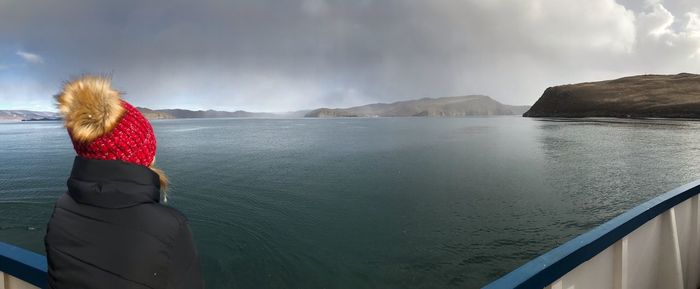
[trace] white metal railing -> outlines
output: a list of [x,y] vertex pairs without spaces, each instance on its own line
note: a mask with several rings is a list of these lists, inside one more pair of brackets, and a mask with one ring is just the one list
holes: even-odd
[[696,195],[655,217],[591,259],[578,266],[547,287],[547,289],[573,289],[577,288],[618,289],[654,289],[658,288],[675,289],[698,289],[698,263],[700,259],[699,248],[700,232],[698,215],[699,197]]
[[2,272],[0,272],[0,289],[37,289],[40,287],[37,287],[20,279],[6,273]]
[[696,289],[700,287],[700,179],[670,191],[644,203],[601,225],[542,255],[484,287],[490,289],[536,288],[557,289],[582,289],[586,288],[605,289],[644,289],[648,288],[689,289]]

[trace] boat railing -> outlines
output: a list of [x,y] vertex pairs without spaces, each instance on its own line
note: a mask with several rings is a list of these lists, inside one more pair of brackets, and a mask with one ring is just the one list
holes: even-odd
[[488,289],[523,288],[536,288],[559,289],[565,288],[628,289],[649,288],[694,289],[699,288],[700,238],[699,203],[700,179],[670,191],[648,201],[538,257],[484,287]]
[[48,288],[47,279],[47,262],[45,256],[2,242],[0,242],[0,289],[21,289],[44,288]]

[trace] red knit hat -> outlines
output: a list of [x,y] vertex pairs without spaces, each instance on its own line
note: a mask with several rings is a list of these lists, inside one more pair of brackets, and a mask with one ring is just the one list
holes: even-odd
[[58,107],[64,118],[64,122],[72,141],[76,153],[84,158],[102,160],[119,160],[148,167],[153,163],[156,151],[156,140],[152,127],[146,118],[134,107],[120,98],[120,93],[111,88],[111,83],[108,78],[97,76],[84,76],[66,83],[61,93],[56,96]]

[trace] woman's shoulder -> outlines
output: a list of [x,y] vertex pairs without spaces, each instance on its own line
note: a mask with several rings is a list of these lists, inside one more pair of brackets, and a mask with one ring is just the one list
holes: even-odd
[[177,225],[182,225],[187,223],[187,219],[186,217],[182,212],[175,208],[171,206],[164,204],[160,203],[158,203],[153,205],[154,209],[164,216],[170,218],[170,220],[177,223]]
[[142,228],[147,232],[171,240],[175,238],[179,235],[183,227],[187,227],[187,219],[185,215],[177,209],[168,205],[157,203],[153,203],[151,204],[143,204],[134,209],[140,212],[134,214],[141,216],[137,226]]

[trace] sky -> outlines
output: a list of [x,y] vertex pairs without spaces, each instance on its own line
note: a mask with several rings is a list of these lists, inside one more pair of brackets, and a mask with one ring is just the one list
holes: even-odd
[[549,86],[646,74],[700,73],[700,1],[694,0],[433,0],[429,1],[415,0],[198,0],[90,1],[0,0],[0,109],[23,109],[55,111],[52,96],[59,92],[63,82],[85,73],[109,74],[115,88],[125,93],[123,97],[132,104],[156,109],[171,108],[262,111],[278,112],[327,107],[339,107],[431,97],[483,94],[507,104],[532,105]]

